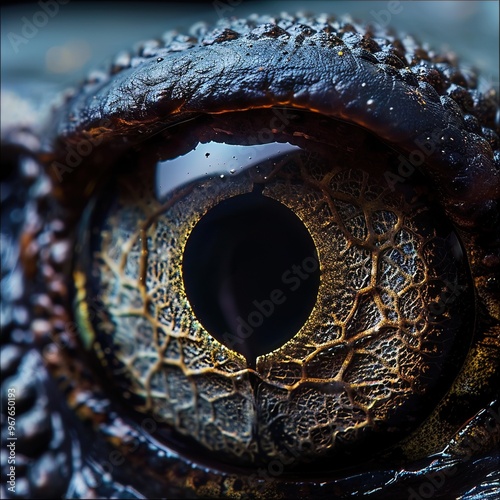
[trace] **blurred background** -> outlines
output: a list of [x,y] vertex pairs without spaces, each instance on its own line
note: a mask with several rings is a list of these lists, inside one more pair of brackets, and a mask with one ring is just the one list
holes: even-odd
[[308,11],[341,14],[350,13],[353,17],[372,23],[391,26],[399,31],[411,33],[436,48],[451,49],[468,65],[479,69],[483,77],[498,89],[499,71],[499,1],[278,1],[220,0],[201,2],[87,2],[67,0],[40,0],[36,2],[5,2],[1,9],[1,53],[2,89],[14,85],[17,91],[28,83],[31,92],[37,92],[30,83],[38,80],[40,96],[51,86],[63,87],[77,84],[89,70],[104,63],[107,59],[121,50],[133,46],[135,42],[156,37],[168,29],[187,30],[192,23],[202,20],[212,23],[225,16],[245,16],[253,12],[277,14],[283,11],[293,12],[307,7]]

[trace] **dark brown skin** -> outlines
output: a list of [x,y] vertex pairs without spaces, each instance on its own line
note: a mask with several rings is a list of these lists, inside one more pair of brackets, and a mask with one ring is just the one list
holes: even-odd
[[[145,46],[134,67],[115,65],[101,79],[88,81],[53,114],[48,127],[29,131],[12,127],[2,132],[2,148],[13,173],[6,184],[12,190],[6,199],[10,210],[23,205],[23,221],[13,229],[9,241],[20,251],[19,267],[1,271],[22,275],[22,293],[6,295],[11,315],[2,327],[2,375],[15,377],[2,383],[2,409],[7,385],[18,387],[18,455],[35,461],[17,468],[17,496],[119,497],[340,498],[363,495],[372,498],[424,498],[431,491],[435,498],[477,498],[500,495],[499,476],[500,257],[500,160],[498,96],[491,89],[477,89],[474,77],[464,76],[452,58],[423,50],[417,43],[339,20],[292,17],[282,19],[260,18],[233,21],[163,45]],[[407,157],[411,170],[398,170],[397,160],[387,182],[413,182],[413,172],[420,169],[441,212],[452,222],[466,252],[475,302],[475,323],[465,357],[442,397],[416,430],[384,454],[357,466],[313,474],[292,468],[276,476],[264,468],[238,468],[191,449],[188,443],[153,418],[137,417],[115,393],[90,353],[84,349],[70,303],[81,288],[72,273],[72,253],[79,219],[100,177],[106,177],[114,164],[129,153],[135,159],[153,143],[175,141],[179,155],[197,143],[166,128],[192,118],[207,126],[197,135],[206,139],[219,130],[241,133],[246,111],[254,113],[245,128],[251,134],[270,122],[271,107],[296,115],[273,133],[276,140],[290,140],[297,132],[325,144],[343,125],[346,136],[362,128],[397,159]],[[80,159],[70,163],[69,150],[80,152]],[[425,161],[415,163],[415,152],[424,153]],[[7,427],[2,413],[2,439]]]

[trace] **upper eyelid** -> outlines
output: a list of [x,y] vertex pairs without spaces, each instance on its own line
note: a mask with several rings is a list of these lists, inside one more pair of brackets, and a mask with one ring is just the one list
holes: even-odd
[[[447,69],[436,78],[436,70],[418,64],[423,52],[412,40],[406,53],[406,63],[396,56],[393,60],[380,56],[379,45],[367,35],[353,35],[356,30],[363,34],[362,27],[333,20],[302,18],[276,20],[274,27],[265,16],[260,20],[269,24],[233,22],[225,29],[221,25],[212,32],[204,30],[195,37],[181,38],[185,43],[180,48],[174,36],[164,44],[145,44],[139,47],[132,66],[114,69],[97,80],[88,80],[81,90],[60,110],[48,141],[109,140],[118,134],[132,142],[140,140],[168,125],[201,114],[274,106],[311,109],[324,115],[343,119],[367,128],[411,157],[413,153],[423,154],[428,176],[445,191],[443,200],[453,212],[456,202],[472,206],[480,199],[493,199],[498,188],[494,174],[494,159],[487,145],[488,131],[468,131],[461,125],[460,116],[471,113],[491,127],[495,98],[473,91],[477,102],[472,106],[453,82],[461,72],[453,63],[444,62]],[[293,75],[286,75],[286,64],[294,66]],[[455,163],[453,169],[440,168],[451,160]],[[393,52],[403,57],[401,42]],[[377,36],[388,35],[382,30]]]

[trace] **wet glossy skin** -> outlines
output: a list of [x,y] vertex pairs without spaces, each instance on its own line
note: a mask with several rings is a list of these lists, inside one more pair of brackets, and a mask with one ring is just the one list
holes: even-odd
[[[90,81],[58,111],[40,139],[14,129],[3,136],[3,146],[21,172],[20,186],[32,184],[20,236],[21,263],[28,280],[22,296],[13,298],[13,304],[29,304],[29,318],[14,314],[4,338],[12,360],[9,373],[14,373],[21,353],[25,364],[41,362],[35,353],[28,355],[21,331],[32,332],[33,341],[60,387],[40,377],[32,391],[47,392],[51,399],[45,409],[41,403],[33,418],[42,421],[48,410],[71,424],[61,428],[56,417],[41,430],[38,447],[47,448],[52,438],[54,451],[36,466],[48,470],[54,480],[45,486],[70,495],[123,495],[126,489],[139,495],[230,496],[234,497],[349,496],[357,492],[376,498],[411,496],[413,490],[423,496],[429,482],[436,496],[457,496],[475,488],[482,493],[497,490],[499,426],[498,405],[499,325],[498,282],[500,259],[498,252],[499,181],[498,106],[495,95],[484,89],[468,91],[475,86],[451,62],[422,50],[409,39],[404,45],[383,33],[365,36],[363,27],[325,19],[263,19],[198,32],[198,38],[180,38],[163,46],[147,45],[134,68],[116,66],[112,75]],[[213,129],[231,130],[236,124],[230,113],[271,108],[311,111],[329,119],[339,119],[364,128],[408,158],[416,151],[426,151],[421,170],[431,184],[435,199],[455,226],[465,247],[476,297],[476,321],[469,352],[452,388],[420,427],[385,457],[347,470],[333,470],[316,477],[295,471],[277,475],[258,469],[235,469],[194,453],[153,419],[133,420],[124,410],[123,403],[109,398],[110,385],[89,366],[71,315],[70,251],[75,227],[98,174],[129,150],[143,144],[171,124],[215,113]],[[275,134],[291,137],[296,131],[325,140],[339,122],[327,121],[316,129],[291,118]],[[83,151],[88,142],[93,152],[73,165],[68,160],[68,145]],[[408,170],[396,170],[390,182],[412,181]],[[269,123],[270,114],[256,112],[256,124]],[[30,366],[22,366],[18,382],[29,380]],[[73,466],[68,470],[53,467],[56,452],[60,461]],[[36,492],[38,474],[33,467],[27,473]],[[110,474],[101,482],[88,478],[101,476],[102,468]],[[69,411],[57,391],[65,392]],[[74,425],[80,433],[77,439],[70,429]],[[260,129],[248,124],[248,134]],[[71,412],[76,413],[85,423],[81,425]],[[82,437],[92,436],[92,446]],[[84,466],[77,459],[82,452]],[[8,198],[15,205],[14,193]]]

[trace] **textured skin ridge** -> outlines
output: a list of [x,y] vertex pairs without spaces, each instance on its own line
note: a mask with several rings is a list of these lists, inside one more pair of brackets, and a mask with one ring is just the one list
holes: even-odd
[[[107,71],[90,77],[57,113],[52,131],[44,142],[50,150],[55,141],[60,143],[75,142],[89,134],[99,134],[106,142],[118,135],[130,143],[142,141],[170,124],[202,114],[281,106],[310,110],[362,126],[410,157],[415,153],[424,157],[426,173],[440,192],[448,213],[456,223],[469,228],[482,218],[491,229],[498,225],[500,188],[499,113],[496,92],[480,88],[473,72],[460,70],[452,56],[440,55],[419,45],[410,37],[398,38],[393,34],[371,28],[364,28],[347,19],[339,20],[325,16],[314,17],[286,16],[277,19],[256,16],[247,21],[237,19],[221,22],[211,31],[204,25],[196,25],[188,36],[169,32],[160,40],[145,42],[137,46],[134,54],[121,53]],[[498,245],[498,235],[491,235],[493,246]]]
[[464,113],[466,129],[486,139],[496,154],[496,166],[500,169],[499,134],[500,119],[497,115],[498,97],[492,89],[480,87],[476,73],[470,70],[462,71],[453,54],[438,53],[419,43],[409,35],[399,38],[396,34],[372,26],[368,27],[357,23],[348,18],[338,18],[326,15],[314,17],[304,15],[290,16],[284,14],[280,17],[254,15],[247,19],[223,19],[212,29],[205,23],[199,23],[193,26],[187,36],[174,31],[167,31],[162,37],[137,44],[132,51],[119,53],[112,62],[106,72],[92,73],[86,81],[86,85],[105,82],[121,71],[141,65],[151,59],[164,57],[169,53],[186,51],[195,47],[217,44],[237,39],[250,41],[265,38],[292,39],[295,45],[318,45],[349,50],[354,57],[376,64],[382,71],[415,88],[422,84],[430,85],[438,96],[447,96],[454,100]]

